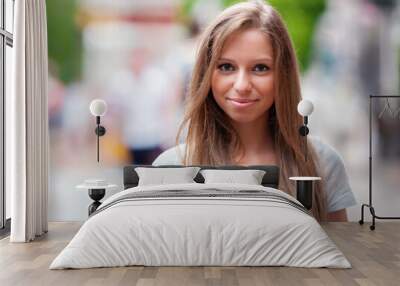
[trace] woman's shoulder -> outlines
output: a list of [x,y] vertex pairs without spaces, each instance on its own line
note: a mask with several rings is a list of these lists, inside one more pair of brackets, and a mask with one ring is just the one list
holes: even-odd
[[317,156],[317,163],[320,171],[320,175],[323,179],[327,200],[328,212],[332,212],[347,208],[355,205],[356,201],[353,193],[351,189],[349,180],[343,160],[339,153],[334,148],[317,137],[310,137],[311,144],[312,144]]
[[153,161],[152,165],[156,166],[161,165],[179,165],[183,164],[183,157],[185,153],[186,144],[181,144],[176,146],[175,146],[168,149],[163,152]]

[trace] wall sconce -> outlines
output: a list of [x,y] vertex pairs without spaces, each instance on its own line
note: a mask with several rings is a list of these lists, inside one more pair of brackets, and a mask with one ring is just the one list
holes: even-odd
[[99,148],[100,150],[99,141],[99,137],[105,135],[106,131],[104,127],[100,125],[100,117],[105,115],[105,114],[107,110],[107,105],[105,101],[101,99],[94,99],[90,104],[90,111],[92,115],[96,117],[96,121],[97,127],[96,125],[95,133],[97,136],[97,162],[99,162]]
[[302,100],[301,100],[297,107],[298,112],[302,117],[303,115],[303,125],[299,128],[299,132],[301,136],[305,137],[305,149],[304,151],[305,161],[307,161],[307,156],[308,152],[307,145],[307,137],[306,137],[309,133],[309,128],[307,127],[308,121],[308,116],[313,112],[314,108],[314,107],[311,101],[304,99]]

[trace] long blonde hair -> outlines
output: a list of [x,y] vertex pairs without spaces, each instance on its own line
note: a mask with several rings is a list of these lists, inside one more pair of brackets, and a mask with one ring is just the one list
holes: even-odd
[[[273,105],[269,110],[269,125],[274,141],[277,160],[280,170],[279,189],[293,195],[295,194],[294,185],[288,178],[295,175],[306,176],[313,176],[318,175],[316,164],[316,153],[310,145],[307,163],[305,160],[302,145],[304,139],[300,138],[298,129],[302,123],[302,119],[296,109],[301,97],[298,66],[294,50],[286,28],[278,12],[268,5],[260,1],[251,1],[236,4],[224,10],[204,31],[201,38],[196,61],[191,80],[184,119],[179,129],[177,137],[177,145],[186,126],[186,147],[183,159],[185,165],[194,164],[218,165],[232,163],[234,154],[243,149],[238,134],[230,122],[229,118],[213,99],[211,88],[211,77],[225,41],[232,33],[250,28],[256,28],[268,35],[272,43],[274,58],[275,76],[274,85],[276,97]],[[313,207],[313,215],[317,220],[326,220],[326,204],[325,197],[321,183],[317,183],[314,190]]]

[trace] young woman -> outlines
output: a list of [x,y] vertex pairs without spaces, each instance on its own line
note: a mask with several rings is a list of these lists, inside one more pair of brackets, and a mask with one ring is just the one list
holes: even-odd
[[314,138],[310,138],[308,159],[306,162],[302,148],[302,140],[298,130],[302,123],[302,119],[297,112],[297,105],[301,99],[298,65],[293,47],[286,28],[279,14],[270,6],[260,1],[238,3],[224,10],[204,32],[202,36],[192,77],[185,117],[177,137],[179,139],[186,128],[185,143],[164,152],[154,161],[153,165],[175,164],[198,165],[219,165],[228,164],[251,165],[278,165],[280,169],[280,190],[295,195],[295,185],[287,179],[291,176],[322,176],[321,184],[317,182],[314,193],[313,214],[318,220],[347,221],[346,208],[356,204],[341,157],[329,146]]

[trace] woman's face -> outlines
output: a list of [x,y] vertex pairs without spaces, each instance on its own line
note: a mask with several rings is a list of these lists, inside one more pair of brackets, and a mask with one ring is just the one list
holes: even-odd
[[269,37],[257,29],[253,28],[237,32],[228,37],[223,46],[222,51],[212,75],[211,84],[212,93],[217,103],[232,120],[239,123],[248,123],[267,116],[267,112],[274,102],[274,81],[273,52]]

